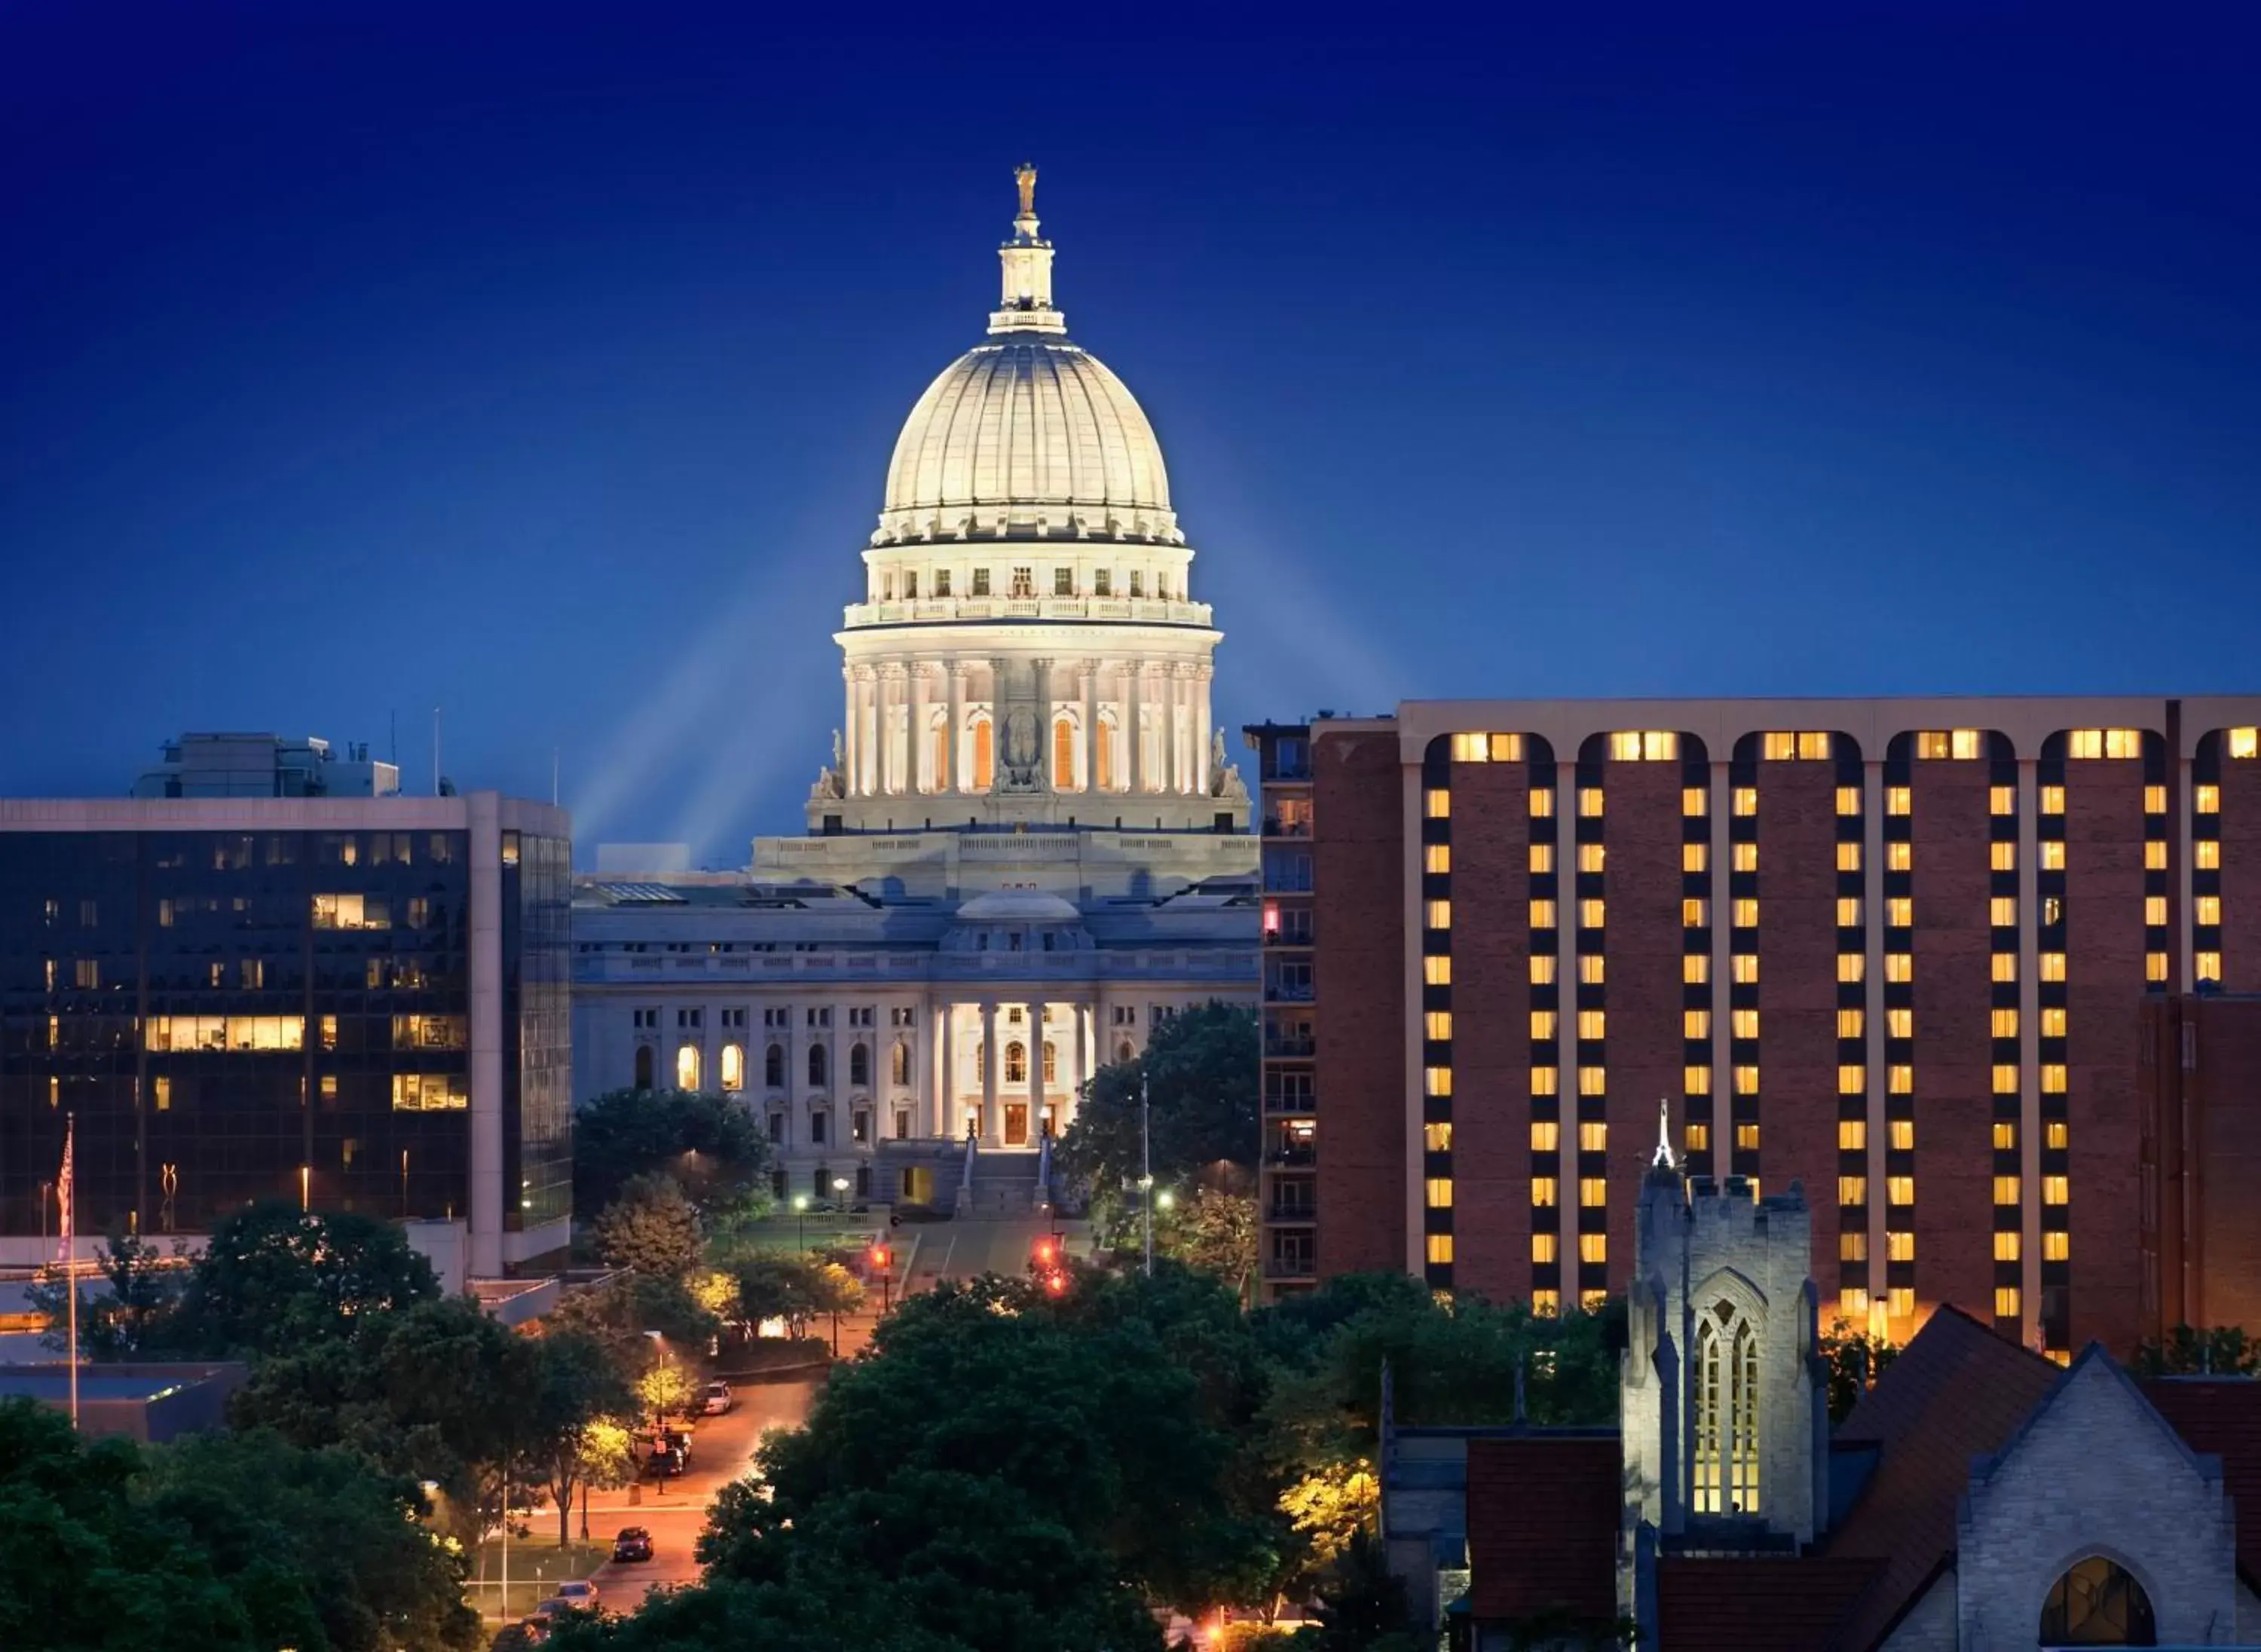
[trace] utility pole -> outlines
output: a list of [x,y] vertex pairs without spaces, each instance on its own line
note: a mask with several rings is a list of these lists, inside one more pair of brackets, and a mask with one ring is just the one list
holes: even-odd
[[1142,1216],[1144,1232],[1144,1274],[1151,1279],[1153,1270],[1153,1235],[1152,1218],[1154,1186],[1151,1160],[1151,1112],[1149,1084],[1142,1074],[1141,1087],[1142,1187]]

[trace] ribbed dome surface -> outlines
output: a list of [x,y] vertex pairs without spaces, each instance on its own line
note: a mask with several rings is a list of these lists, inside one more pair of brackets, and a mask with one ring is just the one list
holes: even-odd
[[1006,334],[973,348],[938,376],[915,405],[894,447],[875,545],[980,535],[1061,535],[1181,544],[1172,510],[1162,454],[1145,415],[1122,381],[1096,358],[1057,334]]

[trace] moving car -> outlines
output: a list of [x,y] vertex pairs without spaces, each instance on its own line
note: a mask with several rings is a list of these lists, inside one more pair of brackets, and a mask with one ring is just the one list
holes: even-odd
[[621,1529],[615,1537],[611,1558],[614,1564],[649,1562],[653,1558],[654,1550],[651,1535],[648,1529],[639,1526],[628,1526]]
[[705,1388],[703,1411],[706,1415],[717,1415],[728,1412],[735,1406],[735,1396],[727,1382],[716,1380],[708,1382]]

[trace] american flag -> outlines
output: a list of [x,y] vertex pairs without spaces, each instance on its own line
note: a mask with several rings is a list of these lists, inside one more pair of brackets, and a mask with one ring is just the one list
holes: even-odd
[[67,1120],[66,1138],[58,1182],[58,1196],[60,1223],[60,1240],[57,1261],[67,1266],[72,1261],[74,1206],[74,1147],[75,1119]]

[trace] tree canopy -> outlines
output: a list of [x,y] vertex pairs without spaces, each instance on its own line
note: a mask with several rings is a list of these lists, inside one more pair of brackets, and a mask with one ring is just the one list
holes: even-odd
[[1060,1138],[1057,1156],[1064,1172],[1085,1182],[1095,1194],[1116,1189],[1142,1174],[1141,1089],[1150,1101],[1152,1171],[1159,1182],[1183,1182],[1221,1161],[1253,1172],[1259,1146],[1259,1050],[1256,1016],[1245,1007],[1214,1002],[1181,1010],[1155,1026],[1144,1053],[1129,1061],[1102,1066],[1093,1077],[1073,1121]]
[[650,1275],[680,1278],[699,1262],[704,1252],[703,1227],[698,1209],[671,1176],[648,1173],[621,1183],[618,1196],[597,1215],[592,1225],[598,1253],[607,1264]]
[[438,1299],[441,1289],[427,1261],[411,1246],[397,1225],[353,1212],[307,1213],[287,1203],[272,1202],[250,1206],[217,1223],[176,1307],[149,1333],[152,1341],[169,1349],[212,1355],[262,1355],[291,1350],[348,1333],[376,1314]]
[[710,1214],[754,1197],[764,1201],[772,1159],[769,1144],[745,1105],[728,1096],[687,1091],[619,1089],[598,1095],[576,1108],[574,1122],[574,1199],[576,1210],[596,1213],[614,1203],[630,1179],[661,1173],[673,1179],[702,1211]]

